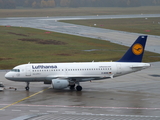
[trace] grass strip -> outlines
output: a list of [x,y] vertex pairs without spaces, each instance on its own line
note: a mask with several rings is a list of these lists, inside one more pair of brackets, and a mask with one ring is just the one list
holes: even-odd
[[[111,60],[115,61],[121,58],[128,48],[129,47],[122,46],[117,44],[111,43],[107,41],[96,39],[81,37],[77,36],[58,33],[35,29],[29,28],[18,27],[14,27],[10,26],[11,27],[0,26],[0,60],[0,69],[10,69],[17,65],[22,64],[29,63],[27,62],[36,63],[42,63],[63,62],[89,62],[93,60],[96,61],[111,61]],[[145,53],[143,61],[145,62],[149,62],[160,61],[160,55],[155,53],[149,52],[145,52]]]
[[157,18],[133,18],[117,19],[104,19],[98,20],[100,19],[94,20],[65,20],[61,21],[64,22],[74,24],[89,26],[94,27],[109,29],[123,31],[137,33],[146,34],[155,35],[159,35],[160,37],[160,19],[159,17]]

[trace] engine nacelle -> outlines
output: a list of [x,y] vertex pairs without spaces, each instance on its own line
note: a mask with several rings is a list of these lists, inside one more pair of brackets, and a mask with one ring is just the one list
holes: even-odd
[[69,84],[68,80],[62,79],[53,79],[52,81],[52,85],[54,89],[63,89],[69,86]]

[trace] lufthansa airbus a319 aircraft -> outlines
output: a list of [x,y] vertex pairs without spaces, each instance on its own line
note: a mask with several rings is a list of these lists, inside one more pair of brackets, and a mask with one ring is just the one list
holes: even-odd
[[9,80],[20,82],[26,82],[27,84],[28,85],[24,88],[29,91],[29,83],[32,82],[44,82],[44,84],[52,84],[53,88],[56,89],[63,89],[68,87],[72,90],[74,90],[76,85],[76,91],[81,91],[82,87],[80,86],[80,82],[90,81],[95,80],[99,80],[117,77],[123,75],[134,72],[150,67],[150,63],[142,63],[142,59],[147,38],[147,36],[139,36],[137,39],[124,55],[121,59],[115,62],[95,62],[65,63],[37,63],[31,64],[31,63],[20,65],[15,67],[9,72],[5,74],[5,78]]

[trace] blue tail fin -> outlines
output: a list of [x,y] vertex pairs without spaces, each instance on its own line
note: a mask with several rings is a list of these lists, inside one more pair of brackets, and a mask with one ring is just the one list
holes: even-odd
[[146,42],[147,38],[147,36],[139,36],[135,42],[133,44],[124,55],[119,61],[116,62],[142,62],[142,60],[144,52]]

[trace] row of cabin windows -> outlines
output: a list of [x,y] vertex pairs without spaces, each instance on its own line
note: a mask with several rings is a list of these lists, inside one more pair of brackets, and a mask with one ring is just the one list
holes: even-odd
[[62,70],[58,69],[54,69],[42,70],[33,70],[33,72],[37,72],[50,71],[84,71],[93,70],[91,71],[96,70],[111,70],[111,68],[90,68],[86,69],[60,69]]

